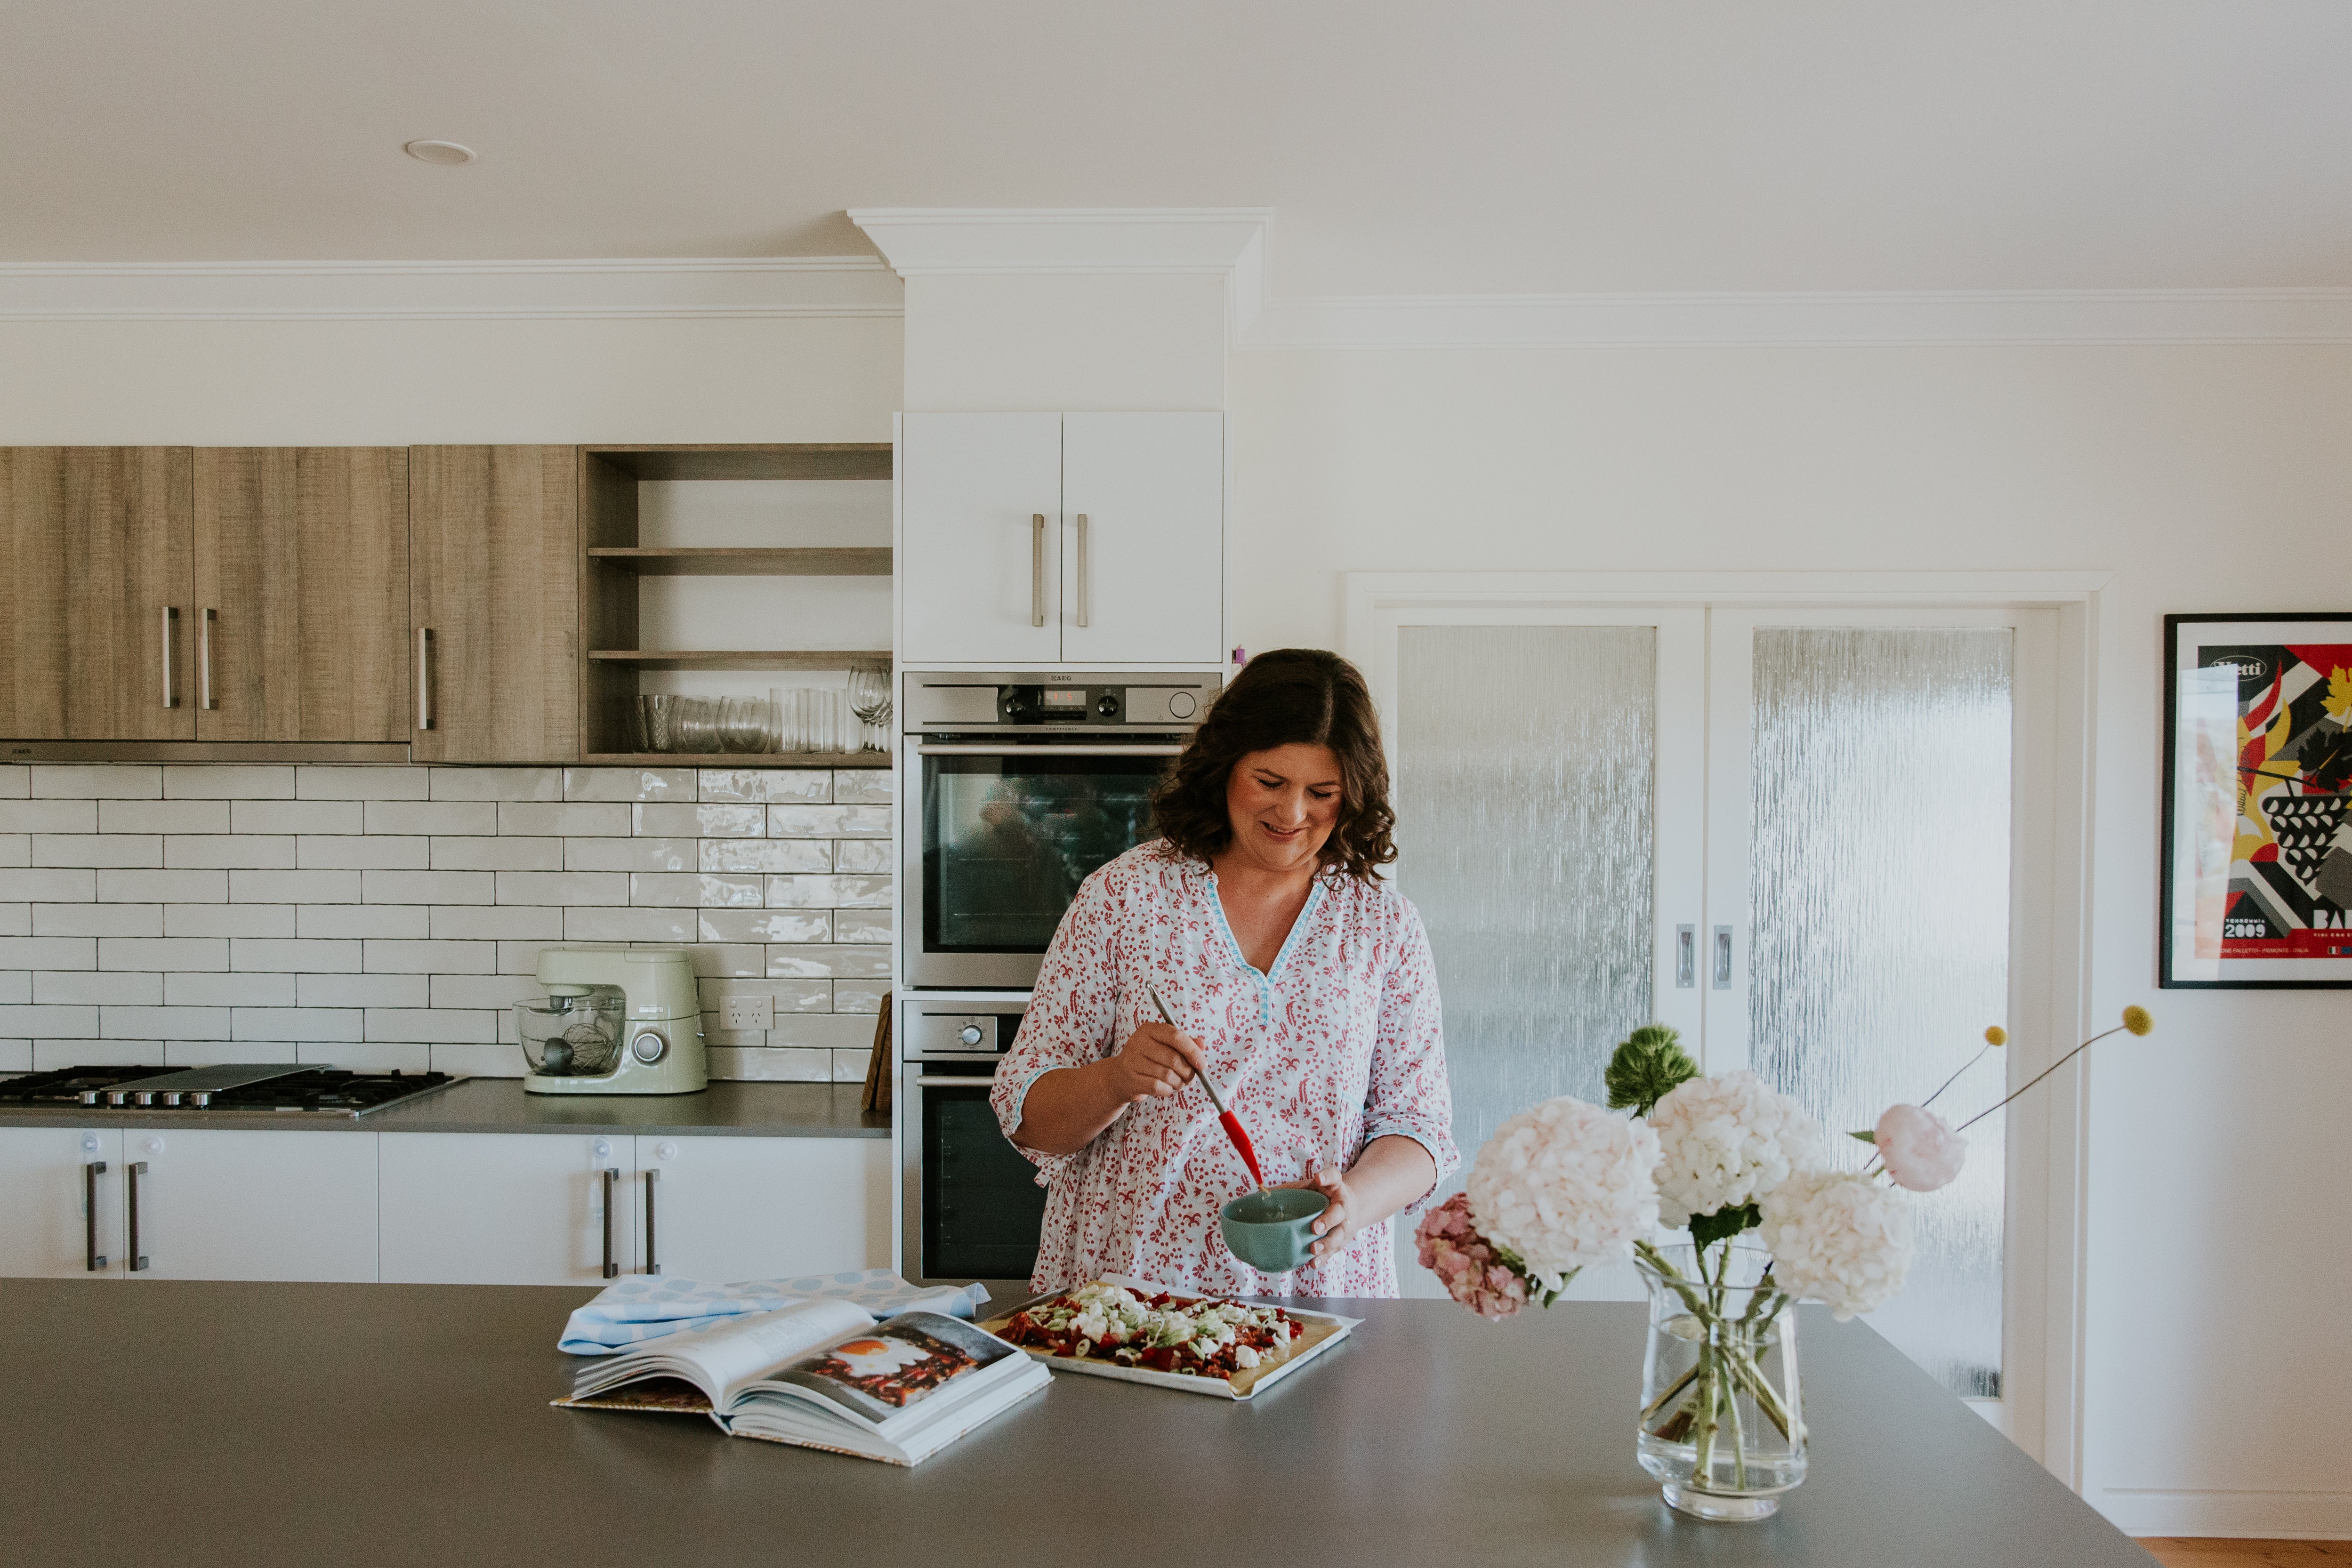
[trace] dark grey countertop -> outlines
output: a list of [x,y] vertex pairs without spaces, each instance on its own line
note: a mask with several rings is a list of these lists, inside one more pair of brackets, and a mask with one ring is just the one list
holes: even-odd
[[552,1341],[583,1289],[0,1280],[0,1313],[16,1347],[0,1399],[0,1490],[10,1559],[59,1568],[133,1561],[250,1565],[499,1563],[504,1568],[789,1563],[1119,1568],[1232,1563],[1563,1565],[1788,1564],[1794,1568],[2147,1568],[2152,1559],[1860,1322],[1839,1325],[1809,1308],[1801,1327],[1812,1472],[1769,1522],[1714,1526],[1670,1513],[1633,1457],[1643,1318],[1639,1307],[1577,1303],[1491,1325],[1444,1301],[1327,1303],[1366,1320],[1351,1340],[1249,1406],[1073,1375],[915,1469],[723,1437],[702,1417],[552,1410],[571,1364]]
[[467,1079],[426,1097],[357,1118],[156,1110],[132,1112],[0,1110],[0,1127],[118,1125],[149,1127],[432,1133],[562,1133],[612,1135],[639,1134],[888,1138],[889,1117],[862,1113],[860,1084],[714,1082],[703,1092],[655,1097],[526,1094],[519,1079]]

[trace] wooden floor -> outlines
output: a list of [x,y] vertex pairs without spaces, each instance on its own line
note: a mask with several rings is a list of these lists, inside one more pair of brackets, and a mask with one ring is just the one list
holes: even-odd
[[2331,1568],[2336,1564],[2352,1565],[2352,1542],[2220,1539],[2158,1539],[2138,1542],[2166,1568]]

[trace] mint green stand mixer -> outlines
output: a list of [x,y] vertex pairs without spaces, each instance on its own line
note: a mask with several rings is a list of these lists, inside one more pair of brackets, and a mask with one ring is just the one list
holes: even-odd
[[535,977],[549,991],[546,1003],[517,1002],[514,1009],[519,1038],[529,1068],[522,1087],[534,1093],[668,1094],[699,1092],[709,1084],[698,993],[689,953],[679,947],[600,948],[550,946],[539,954]]

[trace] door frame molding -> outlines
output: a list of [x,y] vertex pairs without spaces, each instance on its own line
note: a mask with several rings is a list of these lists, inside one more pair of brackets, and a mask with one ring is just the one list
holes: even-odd
[[[2035,1030],[2052,1053],[2082,1038],[2092,1016],[2091,914],[2100,671],[2115,663],[2105,599],[2112,571],[1891,571],[1341,572],[1341,652],[1363,671],[1391,737],[1395,731],[1397,629],[1424,612],[1458,622],[1463,612],[1552,612],[1605,608],[2009,608],[2054,611],[2056,628],[2049,738],[2048,1012]],[[2083,1489],[2089,1077],[2080,1058],[2046,1082],[2046,1140],[2030,1155],[2047,1172],[2038,1213],[2013,1212],[2025,1274],[2042,1281],[2039,1302],[2012,1302],[2019,1348],[2040,1364],[2040,1394],[2008,1412],[2011,1437],[2079,1493]],[[2038,1071],[2047,1058],[2020,1063],[2018,1072]],[[2024,1152],[2012,1140],[2011,1171]]]

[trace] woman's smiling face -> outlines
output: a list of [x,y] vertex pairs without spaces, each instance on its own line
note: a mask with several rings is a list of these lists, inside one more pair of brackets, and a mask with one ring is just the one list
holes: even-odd
[[1328,747],[1297,743],[1244,755],[1231,768],[1226,789],[1232,851],[1260,870],[1281,873],[1312,868],[1333,830],[1341,803],[1342,778],[1339,758]]

